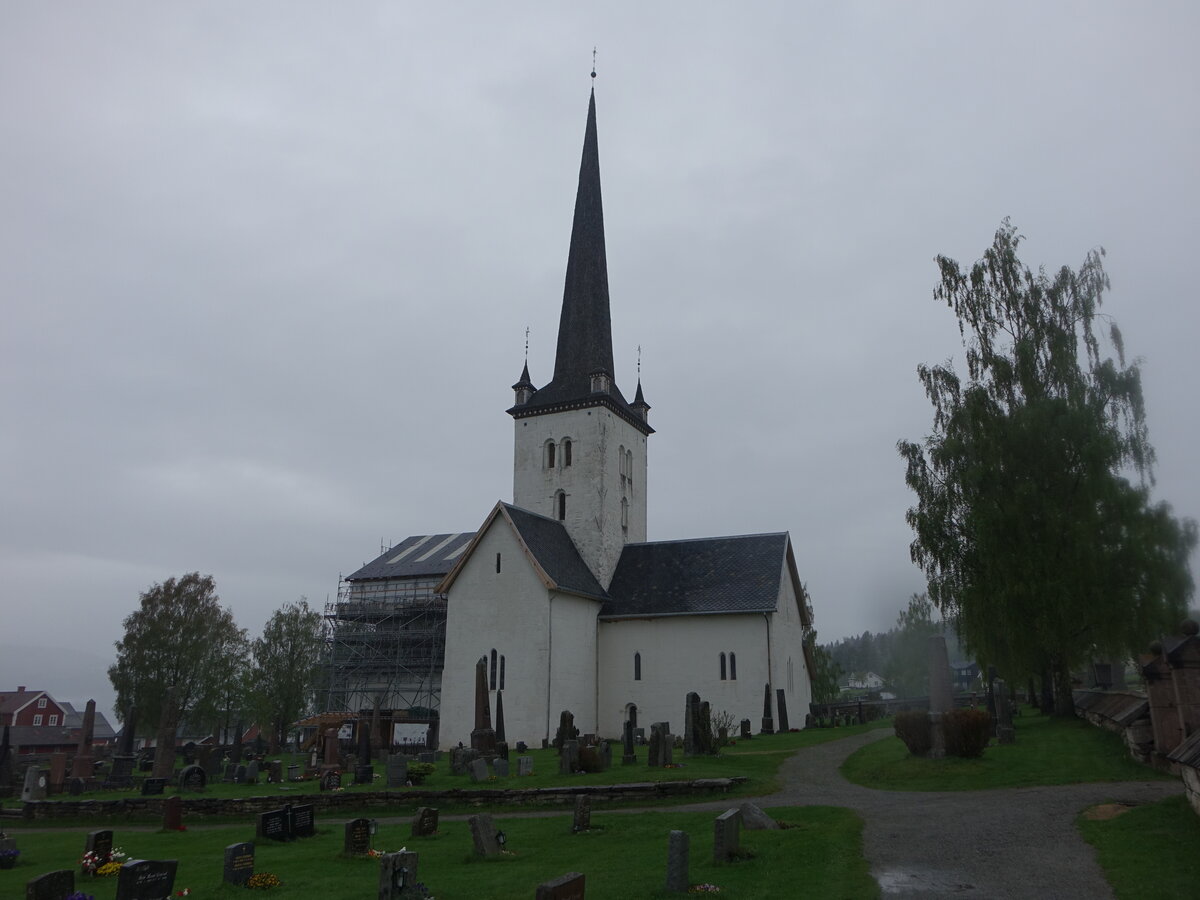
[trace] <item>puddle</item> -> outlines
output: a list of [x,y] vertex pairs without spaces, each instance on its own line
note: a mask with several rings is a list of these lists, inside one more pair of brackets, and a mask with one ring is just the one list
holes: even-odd
[[975,887],[954,877],[954,873],[921,868],[907,867],[885,869],[872,873],[876,879],[884,896],[902,896],[908,894],[924,896],[958,894],[974,891]]

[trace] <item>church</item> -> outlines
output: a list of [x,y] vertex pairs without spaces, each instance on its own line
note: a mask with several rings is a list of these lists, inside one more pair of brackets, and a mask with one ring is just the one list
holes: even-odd
[[774,727],[802,726],[811,700],[811,662],[804,638],[813,628],[811,607],[799,577],[789,534],[774,533],[666,541],[647,541],[648,451],[653,430],[639,377],[632,402],[619,389],[614,372],[594,90],[589,102],[565,280],[553,377],[539,389],[532,383],[527,363],[513,387],[514,403],[507,411],[515,423],[512,503],[497,502],[472,536],[444,536],[454,561],[432,593],[445,603],[445,632],[440,681],[439,741],[442,748],[469,742],[475,714],[476,662],[484,657],[493,717],[501,694],[506,738],[536,746],[554,737],[562,710],[571,710],[580,732],[618,738],[627,718],[643,726],[664,720],[681,729],[686,695],[694,690],[734,724],[748,718],[759,731],[766,698]]

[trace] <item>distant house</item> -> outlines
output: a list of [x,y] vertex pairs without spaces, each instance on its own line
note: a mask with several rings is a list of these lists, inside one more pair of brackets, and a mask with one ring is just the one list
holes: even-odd
[[868,672],[862,673],[853,673],[841,681],[840,686],[843,690],[868,690],[875,691],[880,689],[884,684],[884,679],[873,672]]
[[954,690],[963,692],[981,688],[979,679],[980,669],[977,663],[969,661],[951,664],[951,673]]
[[0,692],[0,725],[7,725],[15,727],[61,727],[66,725],[67,710],[64,705],[56,702],[45,691],[30,691],[24,686],[20,686],[14,691]]

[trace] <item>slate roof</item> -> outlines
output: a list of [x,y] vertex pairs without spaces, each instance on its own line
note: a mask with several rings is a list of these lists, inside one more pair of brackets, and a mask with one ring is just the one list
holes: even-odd
[[580,555],[562,522],[507,504],[501,504],[519,535],[547,576],[556,583],[559,589],[599,599],[604,599],[608,596]]
[[425,576],[442,576],[449,572],[475,535],[474,531],[448,534],[418,535],[407,537],[374,560],[346,577],[351,581]]
[[788,541],[787,532],[766,534],[722,537],[625,545],[608,591],[608,599],[600,613],[600,618],[639,617],[775,611],[779,597]]

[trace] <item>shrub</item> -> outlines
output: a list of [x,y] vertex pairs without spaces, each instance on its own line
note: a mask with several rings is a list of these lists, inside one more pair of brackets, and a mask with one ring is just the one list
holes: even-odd
[[921,710],[900,712],[895,716],[894,727],[896,736],[901,739],[912,756],[927,756],[932,744],[931,727],[929,713]]
[[968,758],[981,757],[990,739],[990,716],[984,709],[960,709],[947,712],[943,717],[947,755]]

